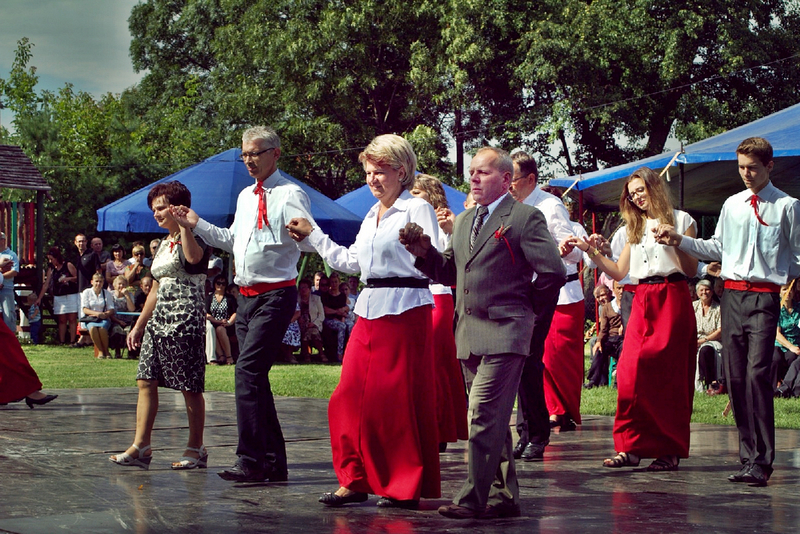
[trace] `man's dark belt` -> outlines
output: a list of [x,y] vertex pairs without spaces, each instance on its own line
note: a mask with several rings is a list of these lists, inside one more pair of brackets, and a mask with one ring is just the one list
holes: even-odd
[[566,277],[566,283],[579,280],[579,273],[575,273],[571,274]]
[[428,288],[430,283],[428,279],[423,279],[411,277],[389,277],[385,278],[379,278],[367,279],[366,288]]
[[686,281],[687,277],[681,273],[673,273],[666,277],[660,276],[653,276],[645,278],[639,280],[638,284],[658,284],[662,283],[673,282]]

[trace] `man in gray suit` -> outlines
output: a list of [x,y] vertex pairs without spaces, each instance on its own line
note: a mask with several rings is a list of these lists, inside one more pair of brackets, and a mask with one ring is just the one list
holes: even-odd
[[[468,478],[451,505],[439,507],[439,514],[456,519],[508,517],[520,515],[518,483],[516,479],[509,422],[524,363],[529,353],[534,322],[538,314],[552,312],[552,307],[539,304],[553,301],[566,278],[564,265],[541,212],[535,208],[517,202],[507,194],[513,173],[513,163],[507,152],[494,148],[482,148],[470,163],[471,192],[478,205],[457,216],[450,248],[440,255],[419,226],[411,223],[400,231],[400,240],[412,254],[418,256],[415,266],[438,283],[457,286],[456,339],[458,356],[472,382],[469,401],[471,415],[468,460]],[[531,285],[534,271],[539,275]]]

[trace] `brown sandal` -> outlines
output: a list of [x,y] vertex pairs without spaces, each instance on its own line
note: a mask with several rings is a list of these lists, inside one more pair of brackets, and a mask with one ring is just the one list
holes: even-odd
[[[675,471],[679,469],[679,463],[680,459],[674,456],[663,456],[665,457],[660,457],[653,461],[646,469],[647,471],[654,472],[671,471]],[[674,458],[674,462],[672,461]]]
[[631,455],[625,452],[619,452],[612,458],[603,460],[603,466],[609,468],[633,467],[637,467],[640,463],[639,457],[635,462],[631,459]]

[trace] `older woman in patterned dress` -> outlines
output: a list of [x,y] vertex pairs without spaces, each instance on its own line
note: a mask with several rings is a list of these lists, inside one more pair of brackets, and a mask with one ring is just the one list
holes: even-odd
[[163,386],[182,391],[186,404],[189,427],[189,439],[183,456],[171,465],[173,469],[189,469],[197,467],[206,467],[208,454],[203,445],[205,407],[203,395],[205,366],[204,343],[206,312],[204,293],[208,256],[208,249],[205,243],[193,235],[191,229],[179,225],[171,213],[175,206],[191,206],[191,194],[182,183],[176,181],[155,185],[148,194],[148,203],[159,226],[169,231],[169,236],[163,240],[154,257],[152,265],[153,285],[141,314],[128,336],[128,346],[132,351],[141,348],[137,377],[139,392],[134,443],[123,453],[111,456],[110,461],[125,466],[133,466],[148,469],[152,458],[151,435],[158,408],[158,387]]

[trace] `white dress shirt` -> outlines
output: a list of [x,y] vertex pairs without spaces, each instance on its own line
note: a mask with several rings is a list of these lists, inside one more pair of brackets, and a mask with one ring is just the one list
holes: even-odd
[[[641,242],[634,244],[630,244],[630,277],[636,285],[640,279],[655,276],[661,276],[665,277],[675,273],[682,273],[693,277],[696,273],[684,273],[682,272],[675,247],[663,245],[656,242],[653,230],[660,224],[660,220],[648,218]],[[682,234],[692,226],[696,227],[695,221],[688,213],[678,210],[673,210],[675,222],[675,229],[678,233]]]
[[294,279],[297,275],[297,265],[301,248],[289,235],[286,226],[293,217],[307,218],[312,225],[316,225],[310,213],[310,202],[305,192],[296,184],[286,179],[277,170],[262,183],[265,190],[268,224],[261,229],[257,229],[258,205],[258,196],[254,193],[255,185],[246,188],[239,194],[234,221],[229,229],[217,227],[200,218],[194,232],[210,245],[233,253],[236,270],[234,282],[240,286],[250,286],[260,283],[275,283]]
[[[383,215],[378,223],[379,202],[373,206],[365,217],[355,241],[349,248],[338,245],[317,226],[307,238],[316,250],[333,269],[349,273],[361,272],[361,281],[366,283],[368,279],[395,277],[427,278],[414,267],[415,257],[399,242],[399,230],[409,222],[414,222],[421,226],[436,247],[439,242],[439,228],[434,210],[427,201],[412,196],[409,192],[404,190],[394,204]],[[357,298],[355,309],[356,315],[368,319],[375,319],[387,315],[398,315],[406,311],[420,306],[433,304],[433,296],[429,288],[374,288],[364,287]]]
[[709,239],[694,239],[684,236],[679,248],[698,258],[721,262],[721,278],[728,280],[743,280],[753,282],[766,282],[781,285],[800,275],[800,205],[796,199],[779,190],[770,182],[759,192],[758,211],[762,219],[768,226],[762,225],[757,219],[750,203],[752,192],[748,189],[729,197],[723,205],[714,235]]
[[[537,186],[529,196],[524,199],[523,203],[539,209],[545,217],[548,230],[557,245],[570,236],[575,235],[573,225],[569,218],[569,214],[561,199],[542,190]],[[583,300],[583,292],[580,280],[567,282],[562,288],[559,293],[558,305],[570,304]],[[583,258],[583,254],[577,246],[567,255],[561,259],[565,265],[567,276],[577,273],[577,265]],[[533,281],[537,276],[535,272]],[[586,236],[585,230],[582,236]]]

